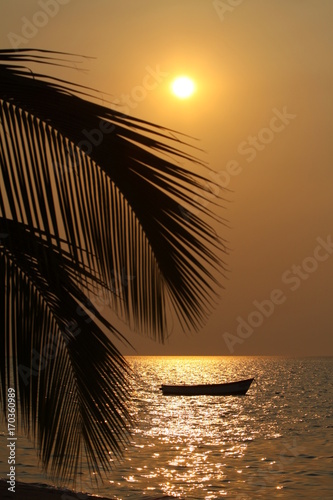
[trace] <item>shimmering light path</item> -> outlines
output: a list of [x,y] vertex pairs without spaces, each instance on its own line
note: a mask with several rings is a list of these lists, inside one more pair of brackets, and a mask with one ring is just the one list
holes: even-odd
[[[130,445],[125,454],[124,461],[116,467],[106,484],[93,493],[123,499],[137,499],[143,493],[148,496],[166,494],[191,499],[230,498],[234,500],[278,498],[288,499],[303,498],[329,499],[333,490],[332,444],[333,416],[332,408],[333,392],[333,358],[308,359],[258,358],[240,357],[190,358],[132,357],[128,360],[136,372],[139,386],[133,402],[133,414],[138,422]],[[246,397],[165,397],[158,389],[161,383],[214,383],[256,376],[260,389],[253,383]],[[36,472],[36,468],[27,466],[35,460],[31,449],[27,448],[22,452],[20,480],[46,482],[44,478]],[[87,471],[82,473],[82,490],[93,491],[88,481],[89,476]],[[1,476],[6,465],[4,460],[1,464]]]

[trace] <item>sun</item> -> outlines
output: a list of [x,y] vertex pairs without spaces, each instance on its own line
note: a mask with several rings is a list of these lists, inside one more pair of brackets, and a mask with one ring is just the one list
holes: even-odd
[[190,78],[186,76],[179,76],[174,79],[171,85],[171,89],[174,95],[180,99],[186,99],[192,96],[195,91],[195,85],[194,81]]

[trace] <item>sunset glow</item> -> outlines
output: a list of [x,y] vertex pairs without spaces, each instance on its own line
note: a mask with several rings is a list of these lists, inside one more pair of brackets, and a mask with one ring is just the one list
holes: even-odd
[[195,85],[193,81],[193,80],[186,76],[180,76],[175,79],[172,83],[171,88],[174,95],[180,99],[186,99],[192,96],[195,91]]

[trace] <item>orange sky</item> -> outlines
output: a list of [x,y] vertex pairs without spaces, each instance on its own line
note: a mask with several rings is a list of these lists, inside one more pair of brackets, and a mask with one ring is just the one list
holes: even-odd
[[[1,3],[0,35],[2,47],[34,47],[91,55],[98,59],[85,61],[86,71],[66,71],[62,76],[111,94],[125,112],[175,129],[200,139],[198,146],[208,152],[200,157],[216,170],[215,181],[229,188],[227,212],[219,212],[228,218],[232,229],[218,228],[222,236],[228,239],[232,251],[227,261],[231,271],[214,313],[202,331],[192,336],[186,336],[175,328],[166,346],[161,346],[136,335],[129,335],[139,354],[235,354],[332,355],[333,236],[332,215],[333,104],[332,97],[333,2],[329,0],[223,0],[217,1],[195,0],[120,0],[14,0]],[[179,102],[170,92],[170,81],[179,74],[191,76],[198,86],[193,98]]]

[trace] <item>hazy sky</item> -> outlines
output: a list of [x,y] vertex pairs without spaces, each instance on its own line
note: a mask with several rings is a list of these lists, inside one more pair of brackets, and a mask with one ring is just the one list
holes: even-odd
[[[217,173],[214,181],[229,188],[227,211],[219,211],[230,220],[230,230],[219,226],[218,231],[227,239],[232,250],[227,259],[230,272],[215,309],[204,329],[191,337],[175,329],[165,347],[136,335],[129,335],[139,354],[234,354],[333,355],[333,227],[332,223],[333,149],[333,64],[333,0],[93,0],[0,0],[0,34],[2,47],[32,47],[77,53],[97,57],[84,63],[85,71],[67,70],[64,77],[109,93],[125,112],[175,129],[200,139],[199,146],[207,152],[201,156]],[[195,80],[198,89],[191,99],[180,101],[170,93],[170,83],[174,77],[184,73]]]

